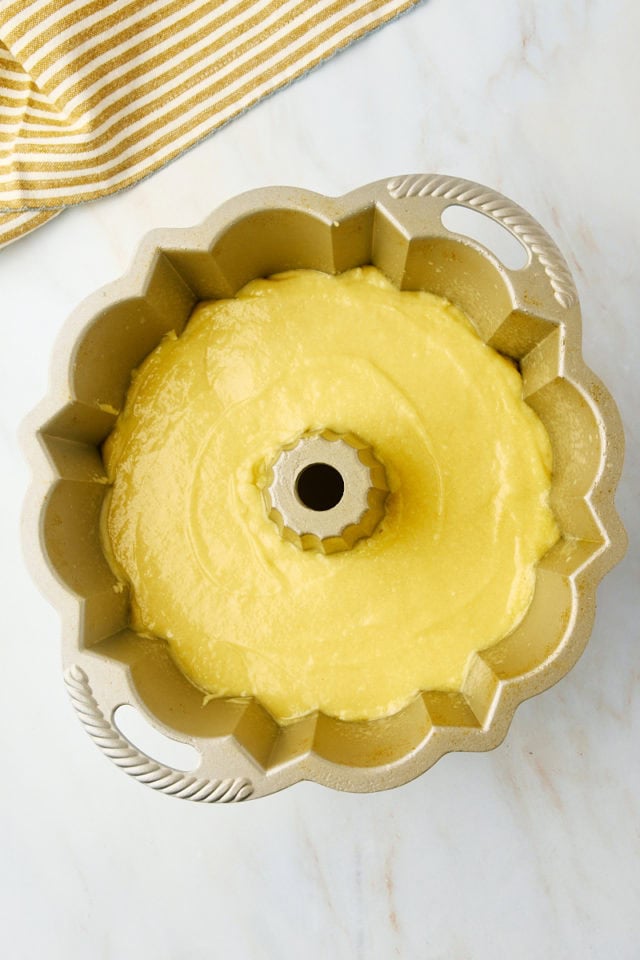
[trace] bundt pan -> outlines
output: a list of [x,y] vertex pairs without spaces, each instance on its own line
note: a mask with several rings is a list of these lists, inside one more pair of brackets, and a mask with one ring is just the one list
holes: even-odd
[[[157,230],[146,238],[128,275],[95,293],[78,308],[63,331],[55,350],[50,395],[28,419],[23,435],[35,476],[24,513],[26,550],[38,579],[62,614],[64,676],[73,703],[89,735],[107,756],[133,777],[166,794],[207,802],[239,800],[267,795],[304,779],[342,790],[365,792],[398,786],[421,774],[447,752],[489,750],[502,742],[518,703],[549,688],[574,665],[586,643],[594,618],[596,585],[625,552],[625,535],[614,508],[614,491],[623,458],[623,435],[618,413],[609,393],[581,359],[581,319],[575,287],[565,261],[549,236],[526,212],[496,192],[471,182],[438,175],[413,175],[375,182],[337,199],[289,188],[263,188],[228,201],[196,229]],[[344,722],[316,712],[281,727],[254,699],[215,699],[203,705],[203,695],[176,669],[163,641],[142,638],[129,629],[127,592],[115,592],[116,580],[101,551],[99,517],[107,482],[99,449],[123,404],[131,373],[169,330],[181,331],[198,300],[231,297],[249,280],[293,268],[313,268],[332,274],[372,262],[401,289],[432,291],[458,304],[473,320],[482,339],[520,365],[526,400],[547,427],[553,450],[552,504],[562,537],[539,563],[534,597],[526,616],[509,636],[471,659],[462,689],[454,692],[422,691],[397,715],[370,722]],[[196,748],[201,761],[192,771],[174,770],[147,756],[118,730],[113,714],[123,703],[137,707],[160,733]],[[525,248],[527,264],[520,270],[507,269],[483,244],[444,228],[441,214],[452,205],[470,208],[501,224]]]

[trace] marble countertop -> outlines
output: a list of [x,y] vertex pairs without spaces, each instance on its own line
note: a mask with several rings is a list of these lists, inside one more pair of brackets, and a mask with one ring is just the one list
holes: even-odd
[[[637,50],[640,8],[633,0],[429,0],[260,105],[143,183],[114,197],[69,210],[40,230],[0,252],[2,310],[0,576],[3,593],[3,637],[0,652],[0,732],[3,784],[0,794],[0,923],[4,953],[9,959],[196,960],[227,952],[240,960],[325,960],[466,960],[640,957],[640,670],[638,564],[640,222],[640,61]],[[16,441],[16,426],[45,392],[52,342],[69,312],[90,292],[124,272],[143,235],[153,227],[192,225],[236,192],[267,184],[292,184],[335,195],[387,175],[430,171],[451,173],[492,185],[531,211],[556,238],[576,277],[583,309],[585,358],[613,391],[625,420],[628,454],[617,502],[630,536],[630,554],[601,585],[593,637],[576,668],[556,687],[519,708],[505,744],[492,753],[447,756],[421,778],[389,793],[346,796],[307,783],[251,804],[210,807],[160,797],[119,773],[91,743],[74,716],[60,676],[58,617],[36,590],[22,564],[18,518],[28,474]]]

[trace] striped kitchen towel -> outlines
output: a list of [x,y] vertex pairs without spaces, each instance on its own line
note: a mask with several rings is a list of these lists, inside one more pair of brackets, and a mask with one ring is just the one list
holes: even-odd
[[413,0],[212,0],[0,0],[0,244],[8,243],[52,218],[66,206],[109,194],[138,181],[270,93],[293,80],[353,41],[417,3]]

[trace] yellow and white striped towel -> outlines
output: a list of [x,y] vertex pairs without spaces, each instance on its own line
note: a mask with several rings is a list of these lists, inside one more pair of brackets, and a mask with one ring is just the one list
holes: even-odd
[[50,219],[66,206],[112,193],[141,179],[241,112],[352,42],[415,4],[417,0],[135,0],[0,0],[0,244],[8,243]]

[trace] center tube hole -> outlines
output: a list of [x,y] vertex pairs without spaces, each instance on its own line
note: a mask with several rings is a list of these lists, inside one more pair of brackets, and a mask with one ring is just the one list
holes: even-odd
[[296,495],[303,505],[314,511],[327,511],[336,506],[342,499],[344,492],[344,479],[338,470],[329,464],[319,462],[311,464],[303,469],[296,479]]

